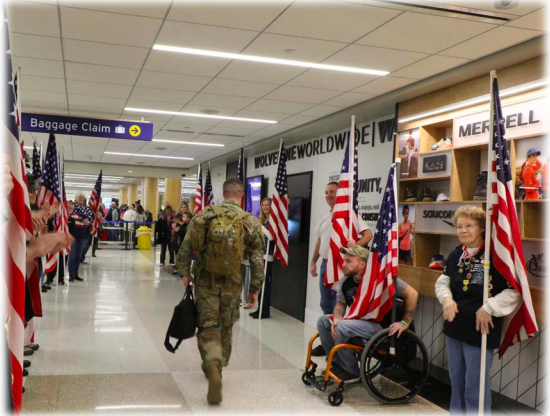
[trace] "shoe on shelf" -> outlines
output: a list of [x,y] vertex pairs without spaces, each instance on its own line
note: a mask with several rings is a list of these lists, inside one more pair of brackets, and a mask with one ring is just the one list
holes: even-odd
[[422,201],[424,202],[428,202],[433,201],[433,197],[432,197],[430,188],[424,187],[422,190]]
[[449,197],[445,194],[444,193],[440,193],[437,197],[436,201],[440,202],[443,201],[449,201]]
[[476,200],[486,200],[487,198],[487,171],[482,171],[477,177],[477,181],[476,188],[475,190],[473,199]]
[[315,348],[312,349],[311,354],[313,356],[319,357],[327,355],[327,354],[322,345],[320,345]]
[[415,194],[411,188],[409,187],[405,187],[405,202],[416,202],[417,200],[417,198]]
[[84,279],[77,275],[78,276],[74,276],[74,280],[80,281],[84,281]]
[[432,145],[431,149],[432,151],[441,150],[445,149],[452,148],[452,138],[443,138],[438,141],[438,142],[433,145]]
[[23,363],[23,367],[24,369],[30,367],[31,365],[31,361],[29,360],[24,360]]
[[24,347],[29,348],[33,350],[33,351],[37,351],[40,347],[39,344],[31,343],[33,344],[29,344]]

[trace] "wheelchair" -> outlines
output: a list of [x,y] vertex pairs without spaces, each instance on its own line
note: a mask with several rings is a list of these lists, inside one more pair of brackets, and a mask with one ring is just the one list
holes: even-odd
[[[321,375],[316,375],[317,364],[311,360],[311,353],[315,339],[319,337],[319,334],[314,335],[309,342],[305,371],[302,375],[302,380],[305,385],[312,386],[323,392],[327,391],[327,388],[336,384],[336,389],[329,393],[328,400],[331,406],[340,406],[343,402],[346,383],[330,371],[334,356],[339,349],[346,348],[355,350],[359,363],[360,382],[370,395],[380,403],[389,405],[406,403],[413,399],[423,388],[427,382],[429,371],[429,359],[426,347],[414,331],[414,322],[398,339],[395,335],[389,337],[391,319],[386,318],[381,322],[383,329],[367,340],[356,337],[350,339],[348,343],[336,345],[328,354],[326,369]],[[359,382],[348,381],[347,385],[358,384]],[[402,310],[402,301],[397,311]]]

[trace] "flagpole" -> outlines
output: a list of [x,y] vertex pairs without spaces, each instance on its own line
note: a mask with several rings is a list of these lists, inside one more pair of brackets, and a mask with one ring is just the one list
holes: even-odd
[[[395,168],[393,181],[395,201],[394,202],[394,215],[398,224],[399,224],[398,219],[399,192],[400,167],[401,159],[397,157],[394,164]],[[397,295],[394,290],[392,310],[391,313],[391,318],[392,324],[396,322],[397,304]],[[394,335],[390,340],[390,355],[395,356],[395,346],[396,338]],[[399,258],[399,237],[397,240],[397,258]],[[399,234],[399,225],[398,227],[398,236]]]
[[[349,184],[349,188],[351,192],[349,200],[350,208],[348,211],[349,219],[348,236],[348,240],[353,239],[353,220],[352,222],[353,214],[353,208],[354,178],[355,148],[355,115],[351,115],[351,127],[349,139],[350,141],[350,151],[348,159],[348,168]],[[356,230],[358,234],[359,234],[359,230]]]
[[[485,236],[484,269],[483,300],[483,304],[487,303],[488,295],[488,288],[490,273],[490,257],[491,235],[492,196],[492,178],[493,172],[492,168],[493,158],[493,152],[492,145],[494,138],[495,123],[494,116],[495,113],[494,108],[493,83],[497,76],[496,70],[490,71],[490,115],[489,130],[488,153],[488,165],[487,169],[489,173],[487,176],[487,204],[486,213]],[[478,414],[483,416],[484,410],[484,403],[486,376],[486,362],[487,340],[487,334],[482,334],[480,373],[479,404]]]

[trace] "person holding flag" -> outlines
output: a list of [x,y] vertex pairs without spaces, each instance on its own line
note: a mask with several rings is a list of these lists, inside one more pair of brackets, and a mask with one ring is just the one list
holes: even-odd
[[74,282],[75,280],[84,281],[78,274],[83,253],[86,248],[89,235],[89,228],[94,216],[91,210],[85,203],[86,198],[84,193],[80,191],[75,193],[75,207],[70,217],[74,222],[73,234],[74,240],[71,246],[71,250],[68,263],[69,273],[69,282]]
[[198,167],[197,186],[195,194],[195,207],[193,215],[197,215],[202,209],[202,172],[201,164],[199,163]]
[[207,172],[205,182],[204,193],[203,204],[203,208],[213,204],[214,202],[214,197],[211,179],[210,167],[210,163],[208,163]]

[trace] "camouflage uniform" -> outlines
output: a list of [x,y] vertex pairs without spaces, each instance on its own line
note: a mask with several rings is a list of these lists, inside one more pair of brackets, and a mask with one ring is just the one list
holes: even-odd
[[[239,306],[243,280],[239,272],[234,275],[216,275],[205,270],[201,255],[206,249],[206,237],[208,233],[208,218],[214,214],[211,208],[206,207],[190,221],[186,236],[178,252],[176,260],[176,268],[183,279],[191,277],[190,268],[193,251],[197,251],[198,255],[193,267],[192,273],[195,278],[195,294],[198,314],[197,323],[198,330],[197,335],[198,345],[203,363],[203,369],[205,373],[212,361],[219,360],[222,366],[226,366],[230,359],[232,344],[232,326],[239,318]],[[245,233],[245,250],[244,255],[250,259],[251,274],[250,293],[258,293],[264,280],[264,238],[259,221],[250,214],[242,219]],[[240,205],[226,200],[220,207],[233,211],[241,211]]]

